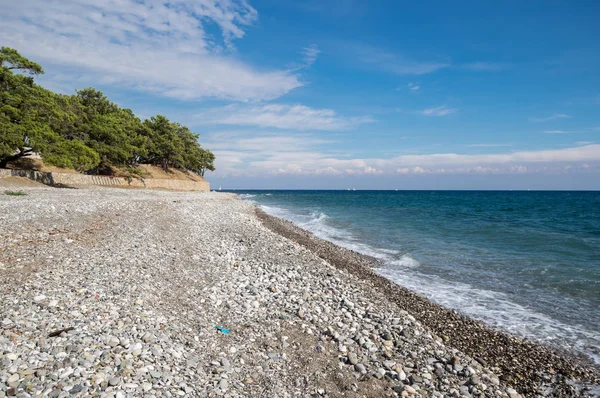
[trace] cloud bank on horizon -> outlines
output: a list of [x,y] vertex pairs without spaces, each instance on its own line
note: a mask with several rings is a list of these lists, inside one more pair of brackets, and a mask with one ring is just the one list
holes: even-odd
[[[111,0],[32,0],[6,3],[0,10],[1,45],[12,47],[43,65],[47,72],[39,81],[49,88],[69,93],[87,86],[96,86],[143,117],[160,113],[184,123],[201,135],[201,144],[215,152],[217,171],[207,177],[224,185],[241,177],[290,177],[290,183],[279,182],[281,188],[294,188],[292,178],[309,176],[321,186],[347,175],[354,177],[357,185],[382,175],[400,181],[411,176],[481,176],[516,175],[536,181],[545,180],[559,188],[576,174],[583,188],[600,189],[600,73],[599,44],[590,38],[600,36],[594,16],[600,17],[600,6],[591,1],[586,9],[573,4],[532,1],[521,7],[517,18],[512,4],[479,4],[459,10],[430,0],[417,4],[384,1],[377,6],[362,0],[343,7],[300,7],[295,3],[266,0]],[[495,14],[495,20],[482,17]]]

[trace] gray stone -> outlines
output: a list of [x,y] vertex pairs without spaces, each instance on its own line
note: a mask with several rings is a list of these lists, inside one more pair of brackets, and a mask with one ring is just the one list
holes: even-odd
[[76,384],[78,385],[75,385],[69,390],[70,394],[75,394],[80,392],[84,390],[84,387],[82,385]]
[[19,374],[15,373],[8,377],[7,381],[8,383],[12,382],[20,380],[19,379]]
[[416,384],[420,384],[423,382],[423,378],[421,376],[417,375],[410,375],[409,377],[410,383],[411,385]]
[[475,386],[481,383],[480,378],[476,376],[471,376],[468,381],[468,384],[471,385]]
[[401,383],[392,387],[392,390],[398,394],[401,394],[404,389],[404,385]]
[[355,352],[349,352],[347,356],[348,362],[353,365],[356,365],[358,362],[358,358]]
[[142,339],[145,343],[152,343],[156,341],[156,336],[148,332],[146,333],[145,333]]

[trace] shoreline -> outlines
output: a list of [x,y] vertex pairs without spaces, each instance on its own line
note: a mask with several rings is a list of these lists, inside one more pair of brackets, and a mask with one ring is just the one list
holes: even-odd
[[[18,396],[123,398],[127,396],[254,397],[346,397],[350,398],[403,397],[457,397],[594,396],[572,385],[557,370],[550,378],[532,386],[523,380],[501,378],[502,370],[490,361],[479,361],[451,344],[453,338],[460,342],[462,322],[446,340],[415,318],[422,313],[389,298],[399,288],[371,271],[372,259],[323,241],[319,242],[286,221],[257,215],[256,207],[231,193],[193,193],[138,190],[32,188],[23,186],[24,196],[0,195],[0,343],[0,396]],[[428,314],[439,314],[439,309],[425,299],[406,294]],[[565,365],[558,356],[548,356],[548,360]]]
[[381,265],[378,259],[342,247],[321,238],[287,220],[267,214],[256,204],[255,211],[257,216],[267,228],[301,245],[329,263],[366,281],[376,289],[382,290],[390,300],[409,313],[443,339],[445,343],[469,355],[482,365],[501,369],[500,379],[511,383],[527,395],[539,392],[535,385],[547,383],[549,377],[556,380],[560,393],[565,393],[570,389],[568,381],[573,379],[586,380],[591,385],[600,385],[600,368],[582,353],[569,352],[502,331],[456,311],[439,305],[415,292],[396,283],[372,271]]

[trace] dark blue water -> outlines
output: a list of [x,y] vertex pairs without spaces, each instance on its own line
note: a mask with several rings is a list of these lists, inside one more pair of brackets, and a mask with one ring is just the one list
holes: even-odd
[[384,264],[379,273],[440,303],[508,331],[558,346],[583,352],[600,364],[600,192],[380,191],[235,191],[262,206],[269,213],[289,220],[327,240],[381,259]]

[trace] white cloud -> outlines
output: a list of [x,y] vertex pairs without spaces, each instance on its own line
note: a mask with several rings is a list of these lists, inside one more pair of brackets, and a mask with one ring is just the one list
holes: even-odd
[[255,126],[273,128],[301,130],[319,130],[330,131],[347,129],[359,124],[368,123],[374,121],[369,117],[347,117],[341,116],[331,109],[316,109],[301,105],[270,104],[258,106],[244,106],[232,105],[211,109],[195,116],[196,122],[202,124],[236,125],[243,126]]
[[420,90],[420,84],[418,83],[410,82],[412,83],[408,83],[407,88],[408,86],[408,89],[414,92]]
[[511,144],[471,144],[466,146],[470,147],[509,147],[513,145]]
[[304,57],[304,67],[309,67],[315,63],[318,55],[322,52],[319,50],[318,46],[314,44],[311,45],[302,49],[301,53]]
[[486,62],[472,62],[474,63],[462,64],[460,68],[475,71],[497,71],[507,69],[509,65],[496,63]]
[[563,172],[565,163],[574,165],[574,171],[586,169],[600,171],[600,145],[594,144],[573,146],[569,148],[529,151],[520,151],[490,154],[464,154],[442,153],[419,155],[406,155],[384,158],[358,158],[342,152],[338,149],[343,142],[320,139],[309,133],[294,134],[243,132],[211,133],[203,143],[217,154],[217,176],[260,176],[293,174],[298,175],[396,175],[489,173],[532,173]]
[[444,116],[449,115],[454,113],[458,110],[453,108],[449,108],[445,105],[440,106],[432,108],[425,109],[417,113],[427,116]]
[[529,119],[532,122],[538,122],[536,123],[551,121],[560,119],[571,118],[571,116],[567,114],[563,114],[559,113],[558,114],[554,114],[547,117],[533,117]]
[[544,133],[547,134],[571,134],[572,132],[561,130],[545,130]]
[[574,143],[576,144],[574,145],[581,146],[593,144],[593,142],[585,141],[579,141]]
[[[79,80],[95,85],[98,81],[183,99],[207,97],[243,101],[253,101],[274,99],[303,84],[291,70],[260,70],[243,63],[234,56],[232,41],[244,37],[246,27],[257,20],[257,12],[244,0],[108,0],[104,1],[82,0],[30,0],[23,2],[6,2],[0,9],[0,35],[5,46],[15,47],[27,56],[59,74],[74,75]],[[218,26],[219,34],[210,34],[206,26]]]
[[419,75],[428,74],[449,67],[450,63],[446,61],[420,61],[405,56],[368,45],[356,43],[343,43],[342,46],[354,59],[378,69],[391,73],[403,75]]
[[252,133],[228,132],[211,133],[205,145],[213,150],[222,150],[251,152],[263,154],[273,154],[285,152],[294,152],[308,150],[317,146],[334,143],[335,141],[316,138],[310,134],[282,135],[275,133],[261,133],[259,136]]

